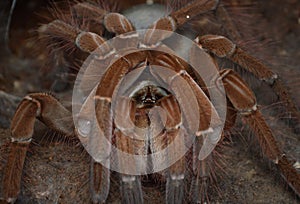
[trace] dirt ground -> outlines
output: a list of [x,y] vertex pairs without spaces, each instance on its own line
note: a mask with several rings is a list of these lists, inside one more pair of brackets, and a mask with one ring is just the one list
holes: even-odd
[[[40,18],[38,14],[44,14],[48,11],[40,8],[47,6],[46,2],[34,0],[27,1],[19,0],[12,21],[9,45],[13,54],[6,53],[4,49],[0,57],[0,159],[0,184],[3,176],[3,171],[6,161],[6,145],[10,135],[9,128],[10,120],[20,99],[28,93],[40,91],[50,91],[55,92],[58,98],[68,106],[68,102],[70,85],[59,78],[53,84],[53,80],[59,73],[55,70],[50,70],[57,74],[40,71],[40,67],[44,64],[45,60],[48,56],[43,52],[37,52],[33,31],[38,27],[40,21],[44,22],[46,18]],[[56,139],[54,134],[38,122],[34,138],[26,159],[23,175],[22,188],[17,203],[90,203],[89,184],[89,167],[90,159],[88,155],[76,140],[69,140],[64,138]],[[255,142],[251,142],[249,130],[242,124],[238,124],[235,129],[230,148],[226,148],[224,159],[226,163],[225,173],[218,182],[218,190],[212,188],[209,192],[212,203],[300,203],[299,199],[289,188],[281,177],[277,169],[263,158]],[[283,3],[279,0],[259,1],[255,6],[259,15],[254,18],[260,21],[253,21],[246,25],[253,26],[249,32],[258,34],[252,37],[258,42],[262,42],[259,50],[248,49],[252,53],[270,64],[273,70],[279,74],[287,86],[296,104],[300,107],[300,22],[300,2],[296,0],[288,0]],[[279,143],[291,160],[300,161],[300,135],[280,119],[288,116],[278,110],[278,102],[271,97],[254,82],[252,86],[262,107],[266,119]],[[162,187],[148,187],[143,187],[146,203],[161,203],[163,199]],[[108,203],[120,203],[118,181],[113,173],[111,194]],[[249,41],[242,45],[248,45],[254,41]],[[2,190],[0,186],[0,199],[2,195]],[[242,2],[237,0],[231,2]]]

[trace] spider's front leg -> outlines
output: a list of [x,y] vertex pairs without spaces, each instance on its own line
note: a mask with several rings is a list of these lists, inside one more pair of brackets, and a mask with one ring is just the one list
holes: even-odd
[[[91,145],[92,151],[98,155],[98,160],[102,160],[108,158],[111,152],[107,152],[103,146],[108,145],[106,141],[110,141],[115,133],[116,142],[116,146],[125,151],[129,150],[129,153],[134,153],[132,148],[127,148],[132,146],[131,142],[127,140],[117,128],[113,130],[113,124],[115,123],[117,127],[121,124],[129,125],[123,119],[131,114],[130,103],[123,109],[124,104],[117,105],[115,110],[112,110],[112,97],[117,86],[125,75],[132,69],[136,68],[147,59],[147,52],[139,52],[137,53],[133,53],[122,57],[112,64],[105,73],[101,81],[95,91],[95,96],[92,98],[88,98],[87,101],[95,100],[95,108],[98,128],[102,130],[104,138],[96,134],[93,139],[83,135],[79,135],[82,141],[86,140],[83,145],[89,144]],[[143,203],[142,197],[141,182],[138,176],[121,175],[121,190],[122,188],[124,202],[131,203]],[[102,171],[98,171],[100,174],[96,175],[92,173],[91,177],[92,183],[91,188],[93,200],[94,203],[101,203],[105,202],[109,191],[109,182],[103,182],[103,178],[107,180],[109,175],[109,171],[103,172],[107,176],[100,175]],[[82,118],[77,121],[85,121],[84,114],[89,115],[89,109],[93,108],[94,106],[87,103],[82,108]],[[93,161],[94,166],[105,169],[100,163],[99,161]],[[119,114],[124,113],[121,117],[112,118],[113,111]],[[120,161],[120,168],[123,168],[121,164],[128,165],[125,161]],[[126,104],[127,101],[121,101]],[[129,165],[134,168],[135,165]],[[124,128],[118,128],[121,130]]]
[[[183,114],[186,118],[189,124],[185,126],[187,131],[185,134],[196,136],[195,140],[193,140],[192,173],[191,185],[189,191],[189,201],[193,203],[203,203],[208,200],[207,189],[212,180],[216,179],[212,171],[215,165],[214,159],[211,155],[215,151],[214,149],[220,140],[222,140],[221,133],[222,130],[221,121],[215,108],[204,92],[189,74],[186,70],[187,68],[182,62],[172,55],[164,54],[155,57],[155,64],[166,67],[176,72],[172,75],[164,76],[160,74],[154,69],[151,70],[152,74],[158,79],[169,83],[170,88],[178,97],[179,103],[184,104],[181,107]],[[166,198],[168,203],[180,203],[170,197],[176,195],[172,195]],[[195,108],[190,104],[197,104]],[[195,98],[195,103],[193,101],[193,95]],[[195,114],[199,114],[199,119]],[[184,164],[179,162],[177,165]],[[175,182],[171,183],[176,186]],[[196,121],[200,121],[198,125]],[[182,173],[183,177],[186,174]],[[174,190],[173,193],[177,193]]]
[[[159,108],[155,109],[150,112],[151,128],[150,138],[151,150],[154,155],[158,152],[162,151],[166,152],[161,156],[164,156],[163,161],[169,163],[175,159],[173,158],[180,158],[166,170],[166,203],[170,204],[177,203],[183,203],[185,196],[186,163],[184,155],[186,151],[185,137],[186,131],[181,127],[182,123],[181,111],[178,103],[176,99],[172,94],[161,99],[157,104]],[[155,166],[159,166],[161,158],[159,157],[152,156],[152,159]],[[163,124],[163,118],[165,118],[165,122],[164,127],[161,132],[156,136],[155,133],[162,128],[158,127]],[[165,111],[165,115],[162,115],[161,108]]]
[[[116,126],[114,133],[116,143],[116,147],[123,152],[125,152],[131,155],[146,155],[147,150],[145,140],[146,131],[144,131],[146,127],[148,121],[146,116],[145,111],[137,109],[135,101],[128,97],[122,97],[118,100],[115,111],[116,115],[114,122]],[[120,175],[120,183],[121,191],[122,203],[131,203],[135,204],[139,203],[143,203],[143,196],[140,176],[134,175],[125,174],[126,171],[135,172],[139,169],[145,169],[147,164],[136,160],[131,157],[130,158],[122,156],[122,154],[118,154],[118,167],[122,173]],[[140,128],[141,132],[136,130]]]
[[36,118],[43,122],[45,125],[54,130],[68,136],[72,136],[74,129],[71,113],[60,104],[57,99],[48,94],[38,93],[36,94],[30,94],[24,98],[18,107],[11,123],[11,141],[9,145],[9,154],[4,172],[3,182],[2,186],[3,192],[3,198],[8,202],[14,202],[17,198],[20,191],[22,172],[27,150],[32,139]]
[[263,117],[256,104],[256,100],[255,96],[245,83],[237,73],[230,69],[225,69],[220,72],[220,80],[222,80],[226,91],[226,94],[233,106],[240,114],[251,128],[254,132],[257,137],[262,150],[264,154],[269,159],[279,168],[285,180],[298,196],[300,195],[300,176],[297,171],[293,166],[279,147],[269,127],[266,123]]

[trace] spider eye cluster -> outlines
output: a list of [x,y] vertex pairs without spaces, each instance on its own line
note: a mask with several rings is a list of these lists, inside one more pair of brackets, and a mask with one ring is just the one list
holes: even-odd
[[142,88],[138,90],[132,95],[132,99],[136,102],[138,108],[150,108],[154,106],[160,99],[170,94],[164,88],[154,85],[147,85]]

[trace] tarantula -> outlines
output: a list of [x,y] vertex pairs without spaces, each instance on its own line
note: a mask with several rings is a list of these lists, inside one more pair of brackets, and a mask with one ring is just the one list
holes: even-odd
[[[265,156],[277,165],[286,181],[296,194],[300,195],[300,176],[277,144],[257,105],[255,96],[243,79],[233,69],[222,69],[210,76],[199,74],[193,67],[203,66],[207,69],[218,68],[217,58],[225,58],[245,69],[261,80],[270,85],[292,114],[299,119],[299,113],[277,75],[261,62],[247,53],[227,38],[223,36],[211,35],[197,36],[194,42],[196,46],[187,46],[178,41],[178,47],[173,49],[166,46],[176,31],[192,18],[217,9],[226,21],[226,12],[220,1],[214,0],[195,0],[165,17],[160,17],[147,27],[143,34],[134,30],[142,29],[135,20],[140,18],[109,12],[91,3],[78,3],[73,5],[71,9],[72,18],[86,18],[88,22],[100,29],[98,32],[85,31],[58,18],[39,30],[44,35],[50,36],[55,43],[73,43],[79,50],[90,54],[91,61],[85,64],[84,72],[78,74],[80,81],[75,87],[74,92],[82,88],[81,104],[73,106],[76,114],[72,113],[63,106],[52,95],[41,93],[28,94],[20,103],[12,120],[8,162],[4,173],[3,190],[4,200],[14,203],[19,193],[23,166],[27,151],[31,141],[36,118],[52,129],[68,136],[76,135],[92,157],[91,168],[91,182],[90,186],[93,203],[105,203],[110,189],[110,169],[120,171],[120,186],[123,203],[143,203],[141,174],[158,173],[163,175],[166,185],[165,203],[204,203],[207,199],[207,188],[212,177],[212,167],[215,163],[213,156],[216,146],[225,139],[225,133],[233,126],[238,113],[254,132]],[[213,101],[214,96],[211,92],[211,87],[215,87],[218,96],[224,97],[221,106],[227,110],[226,116],[221,113],[220,108]],[[110,43],[104,39],[101,25],[105,31],[116,35],[115,43]],[[115,52],[123,42],[130,48],[121,54]],[[183,50],[191,56],[189,60],[180,57],[177,53]],[[122,156],[122,152],[145,160],[137,160]],[[229,28],[233,37],[238,35],[235,30]],[[131,72],[135,75],[128,79]],[[116,101],[115,95],[121,96]],[[197,60],[201,54],[201,61]],[[94,70],[104,68],[98,72]],[[149,9],[154,5],[148,5]]]

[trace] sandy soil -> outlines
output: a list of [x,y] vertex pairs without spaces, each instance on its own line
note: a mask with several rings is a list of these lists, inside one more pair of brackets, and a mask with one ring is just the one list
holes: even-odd
[[[45,128],[42,124],[38,124],[33,142],[28,153],[25,164],[21,192],[17,203],[88,203],[90,199],[89,188],[89,168],[90,158],[78,142],[64,139],[55,139],[55,135]],[[39,22],[35,11],[46,4],[32,0],[30,4],[20,0],[27,12],[17,7],[12,26],[11,37],[12,41],[10,45],[15,57],[2,57],[0,68],[0,96],[0,173],[0,182],[2,178],[2,174],[6,159],[6,145],[9,140],[9,122],[20,98],[29,92],[53,90],[58,90],[57,96],[63,101],[67,101],[68,95],[63,91],[68,89],[68,84],[58,81],[55,89],[52,85],[53,75],[47,76],[45,80],[41,80],[44,74],[38,70],[45,57],[41,54],[37,57],[33,57],[36,53],[31,51],[35,46],[34,41],[25,39],[32,38],[32,30]],[[288,188],[277,169],[262,157],[256,142],[249,142],[250,135],[246,126],[240,124],[235,127],[237,133],[232,136],[232,142],[226,152],[224,158],[226,162],[225,175],[218,181],[218,191],[213,188],[209,191],[212,203],[300,203],[299,198]],[[259,36],[260,40],[271,39],[271,43],[261,45],[263,51],[260,57],[271,61],[272,67],[283,79],[287,85],[298,107],[300,106],[299,84],[300,70],[300,26],[299,13],[300,3],[296,0],[289,0],[284,2],[277,0],[259,2],[257,6],[260,19],[264,26],[253,29],[261,31]],[[287,115],[273,111],[277,108],[276,101],[266,99],[264,91],[259,91],[254,82],[253,86],[256,91],[260,103],[273,105],[262,105],[267,121],[289,158],[300,161],[300,136],[279,119]],[[161,203],[163,198],[162,187],[144,187],[146,203]],[[119,190],[117,176],[113,176],[110,197],[108,203],[119,203]],[[22,19],[27,15],[30,20],[25,22],[15,19]],[[15,96],[8,99],[5,93]],[[252,50],[254,54],[259,55],[258,51]],[[252,27],[256,25],[255,21],[251,23]],[[0,199],[2,190],[0,187]]]

